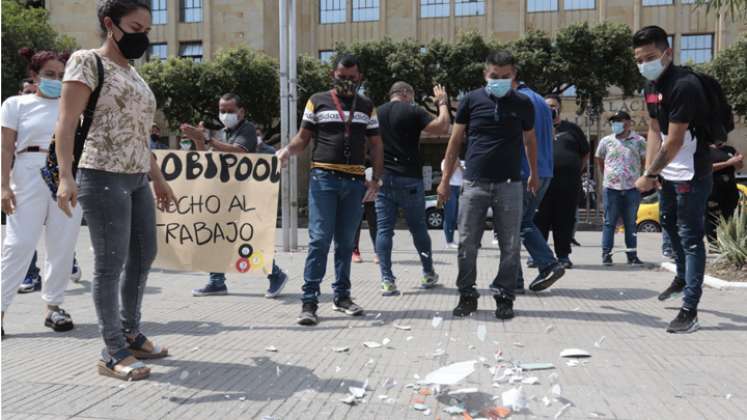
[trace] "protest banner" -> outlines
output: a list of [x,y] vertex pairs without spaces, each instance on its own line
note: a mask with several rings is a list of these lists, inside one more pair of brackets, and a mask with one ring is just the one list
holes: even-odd
[[280,178],[280,164],[275,156],[268,154],[239,154],[210,152],[154,150],[164,176],[176,195],[176,202],[165,212],[157,211],[156,225],[157,229],[158,253],[154,267],[185,271],[262,274],[270,272],[274,255],[278,189]]

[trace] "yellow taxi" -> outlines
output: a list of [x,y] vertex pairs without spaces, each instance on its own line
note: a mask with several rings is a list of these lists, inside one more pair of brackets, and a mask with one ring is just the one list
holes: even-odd
[[[638,210],[636,223],[638,232],[661,232],[661,228],[659,220],[659,194],[652,194],[642,198],[642,200]],[[740,193],[740,201],[743,205],[747,205],[747,185],[737,184],[737,187]]]

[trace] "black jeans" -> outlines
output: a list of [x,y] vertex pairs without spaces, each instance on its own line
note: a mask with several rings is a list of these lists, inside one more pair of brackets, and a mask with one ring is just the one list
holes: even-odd
[[149,271],[157,253],[154,198],[146,174],[123,174],[81,168],[78,173],[79,197],[88,226],[94,253],[94,268],[92,293],[100,330],[109,356],[128,347],[123,330],[136,334],[139,330],[142,300]]
[[553,233],[554,248],[556,256],[559,260],[568,258],[571,253],[571,244],[574,229],[578,195],[581,188],[581,176],[566,176],[560,175],[553,178],[535,217],[535,224],[547,241],[551,229]]

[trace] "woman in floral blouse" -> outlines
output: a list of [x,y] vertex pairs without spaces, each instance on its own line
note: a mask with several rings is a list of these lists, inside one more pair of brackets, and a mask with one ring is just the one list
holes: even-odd
[[[59,207],[67,214],[79,199],[89,228],[94,254],[93,296],[100,330],[106,345],[97,367],[100,374],[126,380],[138,380],[148,377],[150,370],[139,359],[166,357],[168,351],[145,337],[139,330],[142,300],[148,274],[156,254],[155,193],[159,210],[165,210],[175,199],[148,147],[149,132],[157,106],[153,93],[128,60],[139,58],[148,49],[151,12],[146,0],[97,0],[98,20],[105,39],[100,49],[78,51],[71,56],[65,71],[59,117],[56,130],[60,168],[60,182],[57,198]],[[91,95],[100,83],[101,90],[79,165],[76,185],[72,169],[74,137],[77,125]],[[97,55],[104,67],[104,80],[98,80]],[[149,185],[149,177],[153,184],[153,192]]]

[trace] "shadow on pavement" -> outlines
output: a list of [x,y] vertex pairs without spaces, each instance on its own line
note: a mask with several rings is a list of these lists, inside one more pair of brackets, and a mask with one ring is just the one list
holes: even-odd
[[348,393],[348,386],[360,387],[362,382],[355,380],[337,378],[333,379],[321,379],[310,369],[299,366],[278,363],[267,357],[251,357],[247,364],[184,360],[168,358],[164,359],[150,360],[149,364],[171,368],[168,373],[151,375],[149,380],[190,389],[213,392],[213,394],[201,395],[195,398],[190,397],[182,398],[174,396],[168,397],[169,400],[179,404],[196,404],[242,398],[253,401],[284,400],[299,392],[310,390],[320,393]]

